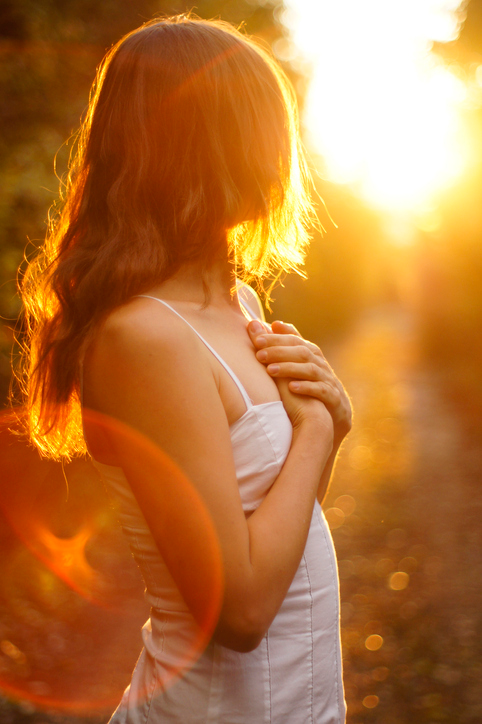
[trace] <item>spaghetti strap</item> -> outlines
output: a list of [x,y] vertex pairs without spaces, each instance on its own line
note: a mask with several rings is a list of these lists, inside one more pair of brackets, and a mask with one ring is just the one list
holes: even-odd
[[[259,307],[257,312],[254,311],[249,304],[246,298],[245,289],[247,288],[252,292],[249,286],[237,279],[236,282],[236,288],[238,300],[246,314],[245,314],[249,319],[249,321],[257,320],[262,322],[265,321],[263,316],[259,314]],[[252,295],[248,295],[252,301],[253,299]]]
[[247,304],[239,294],[238,295],[238,299],[244,310],[249,317],[249,321],[254,321],[252,320],[256,319],[252,311],[248,306]]
[[230,376],[237,387],[248,409],[254,406],[244,387],[235,373],[216,351],[192,325],[178,312],[168,303],[156,297],[148,295],[136,295],[136,297],[140,297],[152,299],[162,304],[168,308],[188,325],[210,351],[223,367]]

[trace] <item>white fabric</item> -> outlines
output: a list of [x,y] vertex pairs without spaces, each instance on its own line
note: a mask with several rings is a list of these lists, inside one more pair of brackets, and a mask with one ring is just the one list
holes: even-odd
[[[339,600],[336,561],[330,533],[319,504],[315,504],[306,547],[300,565],[284,601],[269,630],[257,649],[248,653],[234,652],[212,641],[198,659],[176,681],[172,674],[184,661],[198,629],[163,560],[122,470],[95,462],[115,501],[120,521],[146,584],[146,596],[152,607],[150,618],[143,628],[144,647],[126,692],[109,724],[342,724],[345,720],[345,706],[343,696],[339,626]],[[253,405],[238,378],[196,330],[192,328],[232,377],[247,405],[246,412],[230,428],[234,460],[243,508],[247,512],[257,508],[280,472],[290,448],[292,432],[291,424],[281,402]],[[176,313],[167,303],[152,296]]]

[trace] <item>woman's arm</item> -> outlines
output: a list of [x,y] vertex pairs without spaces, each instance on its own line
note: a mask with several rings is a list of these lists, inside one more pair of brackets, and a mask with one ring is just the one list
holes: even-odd
[[257,351],[257,359],[267,366],[267,370],[274,379],[289,379],[289,389],[297,395],[311,396],[323,402],[332,416],[334,427],[334,441],[333,448],[321,476],[317,496],[321,504],[327,491],[338,451],[344,438],[352,427],[352,410],[349,398],[342,384],[335,374],[318,346],[303,339],[294,326],[276,320],[271,326],[272,332],[267,334],[263,324],[252,322],[248,325],[248,332]]
[[[184,323],[162,309],[154,313],[142,299],[112,313],[106,323],[85,363],[92,406],[98,411],[119,420],[144,435],[167,454],[187,476],[209,511],[220,546],[224,572],[224,595],[216,636],[220,643],[236,650],[247,651],[257,646],[280,607],[300,562],[308,532],[319,479],[333,446],[333,424],[326,407],[316,399],[292,395],[286,385],[281,394],[294,428],[292,445],[283,469],[262,504],[247,521],[243,513],[235,471],[228,425],[210,362],[204,347]],[[199,622],[204,621],[209,598],[201,592],[210,578],[209,557],[203,545],[203,523],[195,509],[186,505],[168,480],[160,478],[155,469],[145,467],[128,446],[118,444],[113,438],[116,453],[161,553],[189,608]]]

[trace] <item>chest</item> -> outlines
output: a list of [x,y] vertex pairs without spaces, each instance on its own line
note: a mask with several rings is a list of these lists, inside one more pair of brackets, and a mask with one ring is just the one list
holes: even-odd
[[[197,330],[217,354],[217,356],[203,345],[199,352],[206,356],[213,372],[230,426],[246,412],[246,403],[243,397],[243,390],[254,405],[278,402],[280,398],[277,386],[268,373],[265,366],[257,360],[254,348],[247,331],[247,320],[243,318],[231,320],[193,320]],[[233,373],[243,389],[241,392],[232,375]]]

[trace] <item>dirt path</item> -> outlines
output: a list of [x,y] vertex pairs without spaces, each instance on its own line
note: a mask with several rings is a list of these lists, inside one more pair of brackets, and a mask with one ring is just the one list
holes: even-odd
[[416,342],[409,316],[394,308],[372,312],[335,354],[336,369],[353,398],[356,423],[342,453],[326,506],[340,564],[346,694],[349,707],[348,724],[391,724],[448,722],[452,724],[480,724],[482,720],[481,612],[482,608],[482,499],[479,493],[482,469],[482,449],[466,441],[460,419],[444,400],[436,376],[419,365]]

